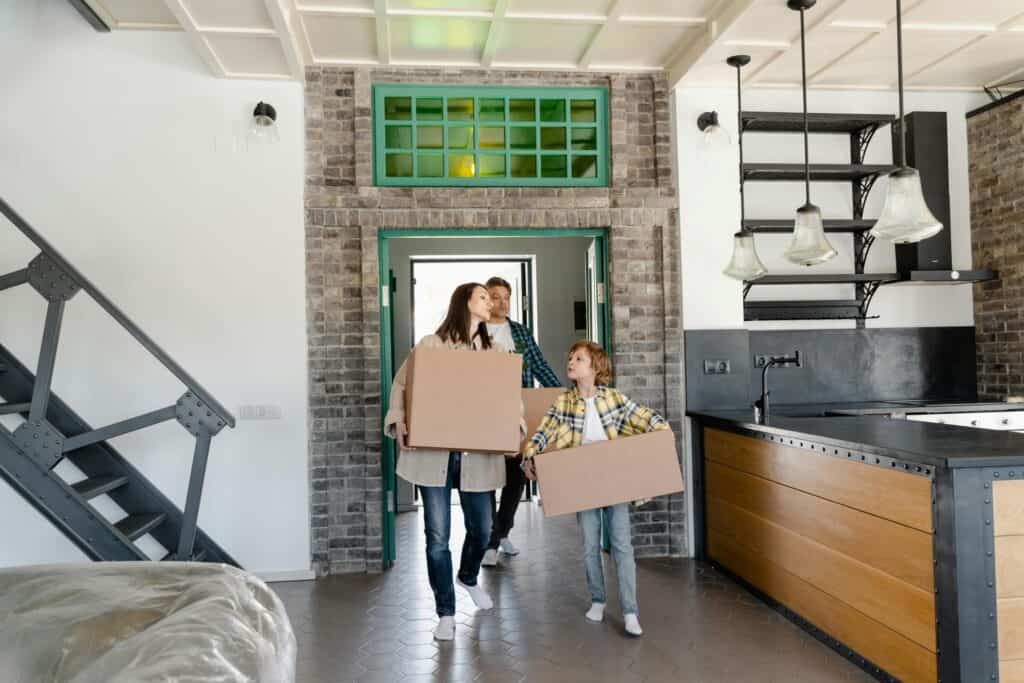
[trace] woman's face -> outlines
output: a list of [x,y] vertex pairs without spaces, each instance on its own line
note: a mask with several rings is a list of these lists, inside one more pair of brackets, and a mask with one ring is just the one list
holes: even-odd
[[486,288],[482,287],[476,287],[473,292],[468,303],[468,307],[471,315],[475,318],[481,321],[486,322],[490,320],[491,312],[493,305],[490,294]]
[[567,368],[567,374],[570,380],[578,383],[581,382],[593,381],[595,377],[595,373],[590,355],[585,349],[577,349],[569,356]]

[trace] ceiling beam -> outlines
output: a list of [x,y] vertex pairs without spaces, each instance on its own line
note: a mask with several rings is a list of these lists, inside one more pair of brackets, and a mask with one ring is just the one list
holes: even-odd
[[228,73],[214,52],[206,39],[199,31],[196,23],[181,0],[164,0],[168,9],[175,17],[178,22],[189,36],[196,50],[201,58],[215,76],[227,77]]
[[289,11],[287,15],[285,9],[278,0],[265,0],[265,4],[273,26],[278,38],[293,78],[301,82],[305,81],[304,63],[297,38],[298,31],[294,25],[295,16]]
[[388,16],[387,0],[374,0],[374,10],[377,48],[378,62],[383,65],[391,64],[390,26]]
[[588,69],[593,61],[593,55],[603,36],[611,25],[618,24],[619,18],[623,12],[623,4],[622,0],[611,0],[607,9],[604,22],[600,24],[594,32],[579,59],[577,65],[579,69]]
[[1003,22],[996,27],[994,32],[987,33],[967,42],[959,47],[923,66],[907,75],[906,80],[908,81],[928,70],[936,66],[945,62],[963,51],[980,43],[996,35],[1006,35],[1024,16],[1023,12]]
[[669,74],[669,88],[675,88],[686,74],[700,59],[704,54],[721,40],[728,29],[754,4],[755,0],[722,0],[710,11],[704,30],[698,39],[691,42],[681,42],[680,46],[670,57],[665,68]]
[[504,22],[509,0],[497,0],[494,8],[493,15],[486,40],[481,55],[481,66],[486,67],[491,67],[499,40],[504,29]]
[[302,61],[306,65],[311,65],[315,63],[309,38],[303,18],[298,8],[296,0],[282,0],[287,4],[288,16],[290,19],[290,25],[296,41]]

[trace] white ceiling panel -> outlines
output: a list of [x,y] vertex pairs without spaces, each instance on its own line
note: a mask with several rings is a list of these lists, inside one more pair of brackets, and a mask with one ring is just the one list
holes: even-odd
[[493,11],[495,0],[389,0],[388,9],[407,10],[422,10],[426,12],[437,11],[457,12],[462,11]]
[[605,16],[608,6],[608,0],[509,0],[507,13],[549,14],[558,15],[590,15]]
[[459,18],[419,16],[392,16],[390,20],[391,52],[393,61],[438,64],[453,63],[458,64],[479,62],[484,44],[488,35],[490,22]]
[[680,48],[683,43],[698,38],[700,28],[692,26],[667,24],[617,24],[612,28],[606,29],[598,39],[592,49],[590,63],[595,66],[619,66],[631,68],[643,68],[660,67],[664,65],[671,53]]
[[1006,33],[986,36],[950,58],[924,71],[910,79],[909,83],[916,86],[962,87],[983,84],[989,84],[1024,66],[1024,36],[1012,33]]
[[[809,78],[838,59],[864,41],[870,38],[873,34],[860,31],[825,29],[807,34],[807,69]],[[799,84],[801,80],[801,57],[799,47],[799,35],[792,48],[763,68],[753,64],[749,65],[755,83],[786,83]]]
[[721,44],[714,47],[711,52],[707,53],[707,59],[703,59],[688,73],[686,83],[693,85],[720,86],[735,86],[736,69],[726,64],[726,59],[735,54],[748,54],[751,58],[751,63],[744,70],[744,75],[751,73],[755,69],[773,59],[779,54],[779,50],[769,47],[745,46],[741,48]]
[[710,9],[715,5],[716,0],[619,0],[619,8],[623,16],[636,16],[678,18],[682,17],[693,18],[705,17]]
[[131,28],[135,26],[160,27],[179,27],[178,22],[162,0],[91,0],[91,4],[101,15],[105,14],[114,21],[116,28]]
[[984,0],[980,2],[966,3],[962,0],[927,0],[906,14],[904,19],[906,23],[948,24],[955,25],[984,25],[997,26],[1024,13],[1024,0]]
[[[829,18],[829,22],[844,22],[884,24],[895,17],[895,0],[846,0],[838,8]],[[904,3],[903,9],[905,18],[909,17],[909,10],[921,0],[910,0]],[[815,8],[812,12],[818,11]]]
[[297,5],[300,12],[307,10],[327,10],[336,9],[343,10],[360,9],[372,11],[374,6],[373,0],[298,0]]
[[263,0],[181,0],[199,28],[227,28],[272,29],[273,25],[267,11]]
[[375,21],[371,18],[345,16],[303,15],[302,20],[309,38],[310,47],[315,61],[334,61],[364,63],[376,61],[377,53]]
[[[768,1],[761,0],[756,2],[728,28],[728,38],[729,42],[754,41],[798,41],[800,22],[798,13],[787,8],[783,2]],[[805,22],[808,28],[828,19],[832,9],[841,4],[841,0],[820,0],[813,9],[805,13]]]
[[226,71],[232,74],[289,76],[290,71],[279,41],[276,37],[244,36],[216,34],[209,34],[204,37]]
[[494,60],[501,63],[552,64],[575,64],[598,29],[595,25],[558,22],[506,21],[501,28]]

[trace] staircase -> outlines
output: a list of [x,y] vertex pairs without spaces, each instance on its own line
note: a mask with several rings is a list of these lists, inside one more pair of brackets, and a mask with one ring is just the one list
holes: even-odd
[[[48,304],[36,373],[32,373],[5,347],[0,344],[0,419],[9,424],[0,423],[0,476],[91,559],[99,561],[162,560],[219,562],[239,566],[226,552],[196,526],[211,441],[225,426],[235,427],[234,417],[31,227],[1,198],[0,212],[41,251],[24,269],[0,275],[0,291],[18,286],[31,286]],[[184,392],[167,407],[95,429],[50,391],[65,305],[81,292],[88,295],[184,385]],[[177,507],[108,443],[109,439],[169,421],[176,421],[196,439],[184,512]],[[97,502],[104,495],[123,511],[124,517],[109,519],[99,512]],[[148,536],[165,550],[157,557],[143,551],[138,541]],[[82,473],[70,481],[56,471],[65,460]]]

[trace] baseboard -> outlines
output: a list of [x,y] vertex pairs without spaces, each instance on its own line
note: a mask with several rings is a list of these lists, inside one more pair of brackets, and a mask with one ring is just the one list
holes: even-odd
[[295,570],[293,571],[263,572],[257,572],[256,574],[259,578],[268,583],[281,582],[304,581],[314,580],[316,576],[313,570]]

